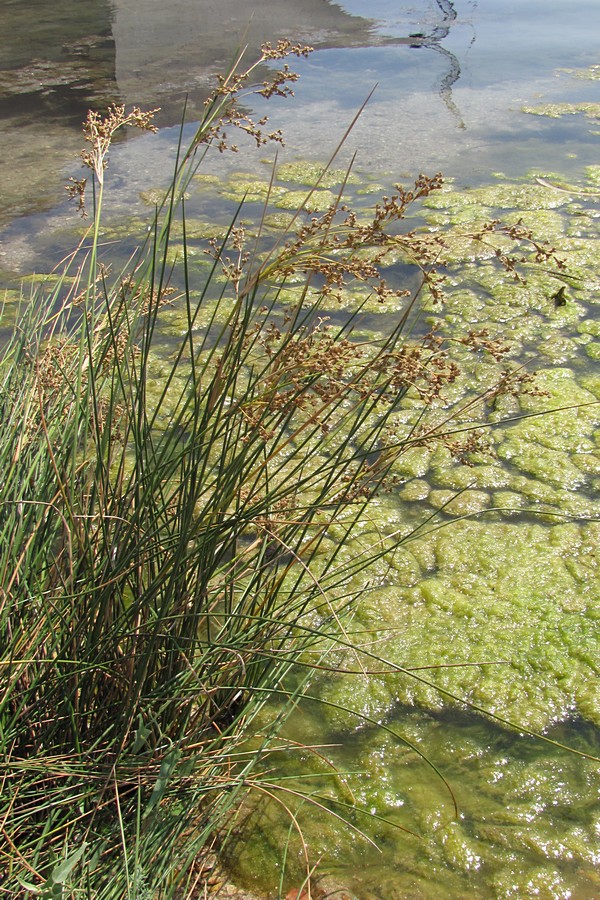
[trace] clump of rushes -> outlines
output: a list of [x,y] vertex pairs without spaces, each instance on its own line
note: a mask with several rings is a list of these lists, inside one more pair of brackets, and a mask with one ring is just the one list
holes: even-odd
[[[153,131],[152,114],[115,107],[103,118],[91,112],[84,129],[88,145],[82,156],[94,182],[94,210],[88,256],[79,248],[50,297],[29,302],[1,357],[0,632],[0,895],[99,898],[199,897],[206,859],[248,790],[277,791],[258,770],[287,712],[257,737],[252,728],[257,714],[275,692],[285,697],[290,711],[309,681],[305,650],[318,645],[322,654],[346,641],[343,611],[354,599],[348,581],[388,548],[375,545],[350,567],[338,565],[338,550],[324,539],[336,519],[349,534],[359,526],[374,495],[393,481],[394,462],[408,447],[444,440],[458,455],[466,450],[459,437],[473,401],[430,422],[427,410],[459,373],[439,335],[411,336],[415,297],[387,284],[381,272],[389,254],[400,251],[420,267],[431,291],[441,290],[436,267],[446,239],[400,231],[407,206],[441,186],[441,177],[420,178],[414,190],[383,199],[367,224],[339,202],[319,218],[309,218],[310,191],[291,231],[262,254],[234,222],[224,242],[212,244],[213,270],[199,287],[183,253],[180,296],[188,325],[149,404],[156,326],[165,302],[173,300],[173,275],[166,262],[172,223],[182,208],[182,198],[207,146],[233,149],[225,129],[240,128],[260,144],[282,138],[249,118],[239,104],[245,90],[267,97],[288,94],[295,77],[285,63],[266,84],[252,87],[255,65],[243,71],[238,61],[210,97],[190,147],[181,151],[170,190],[136,263],[113,282],[96,257],[107,156],[115,131],[127,125]],[[359,308],[336,326],[327,318],[339,291],[358,282],[369,284],[382,303],[403,298],[404,310],[381,341],[363,341],[352,332]],[[393,414],[408,391],[420,402],[412,428],[401,432]],[[285,42],[264,48],[260,62],[305,55],[310,49]],[[476,350],[502,355],[502,345],[483,332],[463,339]],[[282,303],[282,289],[301,272],[304,285],[295,304]],[[217,286],[219,314],[198,326],[199,311]],[[493,392],[521,388],[524,375],[504,372]],[[70,185],[83,210],[86,186],[82,179]],[[473,238],[483,241],[502,227],[495,223]],[[524,242],[531,237],[515,226],[505,234]],[[546,260],[554,251],[534,245]]]

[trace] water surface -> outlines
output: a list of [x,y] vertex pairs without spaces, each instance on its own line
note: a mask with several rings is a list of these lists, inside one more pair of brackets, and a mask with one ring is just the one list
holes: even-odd
[[447,0],[391,3],[381,0],[335,4],[322,0],[278,0],[248,4],[237,0],[218,3],[177,0],[158,4],[149,0],[131,0],[75,6],[60,0],[50,8],[39,0],[32,4],[5,3],[3,36],[0,40],[0,113],[3,123],[0,151],[0,213],[4,220],[29,209],[46,207],[60,198],[64,176],[72,166],[81,140],[77,131],[89,105],[103,109],[109,101],[161,107],[160,124],[178,124],[186,96],[191,116],[201,105],[217,70],[223,69],[245,43],[251,58],[262,41],[286,37],[313,44],[318,50],[301,66],[302,80],[294,106],[276,113],[287,131],[291,152],[304,153],[334,148],[341,133],[376,84],[376,90],[349,143],[365,164],[397,174],[423,169],[443,169],[448,176],[475,182],[495,170],[522,174],[533,166],[569,168],[594,161],[595,140],[577,116],[554,123],[521,114],[522,105],[536,102],[596,100],[595,85],[560,74],[560,68],[584,68],[597,62],[594,0],[576,0],[572,3]]
[[[79,125],[88,106],[115,101],[161,107],[159,135],[128,140],[114,149],[109,177],[107,238],[141,234],[152,207],[144,192],[168,183],[185,95],[192,115],[200,108],[213,77],[245,39],[250,51],[283,35],[314,44],[316,52],[296,65],[302,76],[293,101],[267,105],[274,127],[283,127],[288,141],[278,160],[327,160],[364,99],[377,87],[339,154],[340,165],[355,157],[354,201],[370,203],[359,189],[409,181],[420,171],[443,171],[453,189],[431,200],[421,213],[429,228],[448,229],[499,215],[522,219],[563,248],[571,264],[567,306],[558,309],[552,300],[558,283],[550,272],[523,288],[498,277],[489,260],[460,247],[449,262],[452,286],[444,319],[456,338],[475,325],[510,338],[514,363],[535,359],[551,404],[589,404],[600,398],[597,301],[600,277],[597,243],[599,110],[576,105],[598,103],[597,0],[487,0],[412,0],[255,2],[220,2],[125,0],[83,7],[60,1],[52,5],[7,3],[0,57],[2,231],[0,257],[6,284],[29,272],[48,270],[74,243],[82,228],[72,208],[61,200],[63,180],[78,174]],[[600,895],[597,867],[600,860],[597,765],[470,714],[434,690],[436,685],[586,753],[597,754],[600,717],[598,666],[600,419],[594,406],[553,419],[525,421],[498,433],[492,459],[465,467],[445,457],[418,453],[406,458],[400,491],[377,507],[377,529],[432,516],[450,522],[452,496],[461,491],[453,513],[478,516],[404,547],[378,571],[356,618],[362,630],[386,631],[379,649],[398,665],[471,664],[432,673],[430,687],[386,677],[356,680],[322,677],[313,688],[321,700],[355,708],[356,715],[306,710],[290,724],[290,739],[340,744],[329,756],[337,769],[367,773],[348,780],[349,789],[368,809],[393,823],[371,826],[383,855],[329,820],[306,814],[302,825],[316,857],[328,850],[321,867],[360,898],[587,898]],[[226,222],[238,202],[242,175],[268,179],[275,155],[268,151],[207,160],[205,171],[219,175],[218,185],[199,188],[189,200],[190,221]],[[237,858],[238,874],[272,890],[288,825],[275,809],[261,810],[264,822]],[[402,741],[414,742],[441,769],[455,793],[460,813],[455,817],[447,788]],[[485,384],[490,370],[461,360],[474,384]],[[399,733],[397,740],[366,721],[380,721]],[[300,180],[281,179],[280,189],[303,188]],[[285,761],[290,776],[307,762]],[[163,327],[178,330],[176,309]],[[492,669],[474,665],[485,660],[499,663]],[[394,824],[411,829],[418,838],[394,829]],[[376,313],[364,329],[377,329]],[[443,315],[429,305],[432,320]]]

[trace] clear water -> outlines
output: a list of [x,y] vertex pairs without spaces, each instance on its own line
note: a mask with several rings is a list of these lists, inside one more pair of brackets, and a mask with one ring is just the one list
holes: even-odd
[[[28,209],[45,208],[60,198],[64,179],[80,146],[79,126],[89,105],[104,106],[109,100],[162,107],[161,125],[178,124],[185,95],[192,111],[200,106],[216,70],[223,68],[246,36],[250,57],[262,41],[288,34],[313,43],[318,51],[299,67],[303,75],[294,104],[280,106],[272,113],[286,128],[291,152],[303,155],[333,150],[341,133],[374,86],[378,86],[347,147],[358,150],[360,162],[391,174],[437,169],[466,182],[481,181],[492,171],[522,174],[535,165],[570,170],[595,160],[597,142],[579,116],[556,121],[522,115],[520,108],[530,102],[597,100],[597,85],[557,74],[558,69],[587,67],[597,62],[597,0],[574,0],[570,2],[435,0],[330,3],[325,0],[254,2],[251,15],[246,2],[231,0],[217,4],[178,0],[157,4],[148,0],[120,0],[111,4],[76,5],[60,0],[50,6],[40,1],[30,4],[4,3],[0,58],[0,214],[5,220]],[[141,160],[125,159],[124,170],[129,173]],[[147,151],[139,146],[142,164]]]
[[[500,202],[485,186],[541,179],[582,186],[592,194],[540,219],[540,226],[565,238],[588,280],[573,295],[563,320],[548,306],[547,293],[485,306],[479,296],[494,293],[490,274],[483,287],[474,264],[464,265],[469,291],[450,308],[459,329],[474,323],[506,327],[525,356],[541,345],[550,388],[575,401],[600,395],[595,346],[600,257],[592,251],[599,216],[589,167],[598,166],[599,119],[579,112],[554,118],[524,113],[524,107],[600,102],[598,80],[577,78],[577,71],[598,65],[598,0],[393,0],[347,0],[339,5],[320,0],[256,1],[247,39],[251,49],[285,34],[315,44],[316,52],[296,66],[301,73],[294,100],[267,106],[273,123],[288,135],[281,159],[327,160],[365,98],[377,87],[339,154],[341,164],[356,154],[355,171],[385,189],[420,172],[444,171],[462,200],[449,212],[430,208],[429,216],[463,216],[477,205],[494,212]],[[361,770],[367,777],[346,776],[349,792],[392,825],[355,821],[378,843],[378,850],[304,804],[301,812],[306,839],[332,880],[361,900],[461,898],[589,898],[600,896],[600,833],[598,765],[439,703],[434,692],[374,679],[350,686],[325,678],[314,687],[320,697],[345,703],[351,693],[359,712],[369,712],[400,735],[398,739],[348,715],[327,716],[308,707],[290,723],[290,739],[339,745],[327,753],[339,771]],[[555,521],[484,518],[395,562],[396,580],[381,572],[361,625],[388,617],[403,634],[384,648],[400,664],[430,664],[454,648],[456,661],[514,656],[515,667],[490,678],[463,670],[444,685],[502,714],[522,715],[521,722],[597,756],[599,723],[597,614],[599,597],[598,528],[580,525],[586,516],[597,519],[600,460],[598,423],[591,413],[562,420],[545,433],[514,432],[499,444],[502,462],[472,476],[498,506],[502,489],[557,510],[569,506],[573,530],[556,530]],[[200,107],[213,73],[232,57],[249,16],[247,1],[225,0],[218,5],[188,0],[143,0],[84,5],[58,0],[53,5],[4,3],[0,58],[0,151],[0,263],[5,284],[31,271],[47,270],[75,243],[80,223],[62,197],[65,178],[78,174],[79,125],[88,106],[115,101],[162,107],[159,136],[133,139],[113,148],[108,215],[122,233],[137,228],[147,211],[139,193],[168,182],[184,94],[189,93],[191,111]],[[289,823],[276,809],[262,808],[234,861],[239,877],[273,890]],[[434,495],[464,487],[459,469],[437,465],[407,473],[407,486],[423,491],[425,512],[435,510]],[[259,155],[209,160],[206,171],[218,172],[224,183],[239,171],[265,172]],[[236,202],[216,193],[191,198],[190,214],[225,219]],[[453,789],[460,813],[455,817],[449,789],[401,741],[410,740],[438,766]],[[574,458],[587,474],[571,488],[562,482]],[[280,763],[291,778],[307,763],[287,756]],[[381,517],[407,514],[413,500],[405,497]],[[288,859],[291,880],[299,876],[298,848],[293,844]],[[464,190],[482,189],[469,205]]]

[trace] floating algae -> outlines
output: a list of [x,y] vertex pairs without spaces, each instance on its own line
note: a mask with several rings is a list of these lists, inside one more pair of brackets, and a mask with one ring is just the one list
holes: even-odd
[[586,80],[600,80],[600,65],[596,64],[593,64],[585,68],[562,68],[558,70],[561,73],[567,74],[579,79]]
[[[403,453],[393,471],[397,483],[373,504],[359,534],[347,541],[343,521],[333,525],[322,542],[338,548],[340,570],[380,540],[396,542],[364,576],[354,576],[351,587],[361,596],[346,627],[354,640],[388,663],[368,662],[369,676],[321,674],[310,688],[321,704],[305,704],[286,732],[294,741],[341,744],[325,752],[343,776],[305,753],[296,763],[289,752],[281,767],[286,780],[315,768],[314,792],[341,797],[418,834],[419,839],[351,812],[356,827],[365,829],[384,851],[383,862],[346,827],[304,803],[298,815],[313,858],[324,852],[323,869],[362,900],[443,896],[447,898],[586,897],[600,893],[598,874],[600,820],[592,804],[600,786],[595,766],[462,712],[464,702],[595,753],[600,717],[598,604],[600,524],[584,518],[600,519],[600,378],[590,365],[599,343],[597,308],[600,279],[595,202],[590,193],[600,182],[600,167],[588,167],[581,184],[566,185],[550,174],[466,191],[446,190],[428,198],[424,216],[429,240],[449,225],[461,232],[443,256],[445,305],[424,296],[424,328],[438,326],[463,373],[430,405],[437,422],[484,390],[491,394],[474,415],[490,425],[488,452],[453,453],[446,447],[414,447]],[[203,182],[187,204],[186,228],[190,299],[198,330],[227,319],[228,311],[215,292],[203,295],[210,238],[222,239],[242,192],[261,209],[269,195],[263,223],[272,243],[289,227],[293,215],[280,209],[286,196],[293,211],[309,190],[289,191],[289,184],[313,185],[319,174],[282,169],[270,191],[266,180],[232,177],[224,197],[221,182]],[[512,254],[517,246],[507,234],[490,235],[487,243],[473,240],[472,234],[487,218],[522,222],[558,250],[566,266],[526,271],[526,284],[515,280],[496,265],[497,252]],[[263,822],[239,857],[239,877],[271,886],[290,821],[274,807],[262,809]],[[362,305],[355,333],[371,340],[386,332],[386,317],[401,314],[403,300],[382,304],[362,285],[351,283],[322,314],[340,317]],[[156,408],[174,337],[187,331],[186,303],[176,296],[158,315],[165,345],[150,358],[148,405]],[[537,394],[493,396],[493,389],[506,366],[537,372]],[[471,330],[484,329],[511,346],[502,362],[468,351],[458,342]],[[409,390],[397,413],[399,435],[418,425],[423,400]],[[460,808],[456,821],[447,788],[401,738],[418,745],[450,781]],[[336,196],[323,181],[308,202],[326,209]],[[182,225],[174,223],[169,263],[183,258]],[[290,277],[278,302],[296,304],[303,288]],[[357,658],[340,650],[332,662],[356,671]],[[390,266],[390,279],[405,279],[405,259]],[[186,387],[183,373],[172,385],[173,406]],[[400,738],[379,731],[368,720],[390,726]],[[212,218],[216,198],[232,205]],[[564,285],[566,303],[558,308],[553,298]],[[307,304],[319,294],[316,285],[302,299]],[[300,855],[290,850],[291,873]]]
[[[407,675],[395,674],[359,680],[348,678],[326,679],[320,687],[322,697],[336,704],[371,716],[376,695],[378,716],[390,714],[397,703],[413,703],[436,709],[452,701],[436,692],[437,687],[528,728],[542,729],[576,711],[600,726],[600,686],[597,679],[600,644],[597,601],[599,525],[545,525],[522,522],[510,524],[480,521],[462,521],[410,543],[411,560],[418,557],[421,540],[427,543],[436,563],[433,569],[423,568],[418,584],[406,585],[390,571],[387,584],[365,594],[356,614],[356,625],[370,634],[390,628],[391,634],[380,642],[377,654],[405,669],[429,667],[426,686]],[[356,721],[344,714],[331,714],[333,728],[356,728]],[[569,564],[574,555],[580,566]]]
[[336,202],[336,197],[330,190],[314,190],[309,197],[307,191],[303,190],[290,190],[279,196],[274,205],[279,209],[296,210],[300,207],[304,207],[309,211],[319,212],[326,210]]
[[[337,651],[331,663],[343,671],[318,674],[309,692],[319,701],[305,704],[285,729],[292,742],[338,745],[322,752],[332,763],[288,751],[281,766],[289,785],[318,795],[320,804],[336,797],[382,819],[352,813],[352,822],[376,841],[382,856],[306,800],[293,808],[313,860],[322,856],[324,887],[343,888],[361,900],[421,898],[582,898],[600,894],[600,821],[595,804],[600,784],[597,764],[513,733],[464,711],[465,703],[598,756],[600,705],[600,557],[600,377],[589,366],[600,336],[595,307],[600,279],[596,218],[588,188],[600,174],[588,170],[583,185],[538,184],[534,175],[522,184],[498,184],[477,190],[439,192],[426,200],[425,220],[433,235],[448,224],[469,232],[489,217],[524,223],[557,249],[565,267],[526,271],[526,284],[512,279],[492,262],[497,250],[514,252],[504,237],[481,249],[460,238],[446,255],[445,306],[426,298],[427,323],[450,337],[449,351],[464,372],[444,395],[448,406],[491,386],[507,362],[538,372],[533,393],[495,397],[488,405],[489,453],[470,453],[462,463],[447,448],[415,447],[404,452],[393,470],[400,484],[372,507],[370,520],[339,550],[341,567],[386,535],[397,533],[401,544],[383,555],[366,577],[352,580],[361,597],[346,628],[372,657],[364,663],[370,675],[342,674],[360,668],[353,653]],[[267,885],[290,821],[275,804],[261,807],[262,824],[235,863],[241,878]],[[503,363],[465,353],[457,341],[472,329],[485,328],[511,346]],[[399,433],[409,433],[420,422],[419,401],[408,393],[397,416]],[[404,741],[416,746],[449,780],[460,810],[456,820],[447,788]],[[292,880],[301,872],[301,851],[292,836],[287,862]],[[334,542],[345,535],[342,523],[327,536]],[[562,286],[565,304],[558,307],[553,298]],[[315,779],[306,782],[307,757]],[[375,722],[393,730],[397,737],[376,728]],[[409,828],[418,838],[396,830]]]
[[352,184],[360,183],[358,176],[343,169],[324,168],[321,164],[308,161],[297,161],[281,165],[277,170],[277,180],[284,182],[296,183],[310,186],[314,186],[318,184],[319,188],[331,188],[345,183]]
[[600,103],[588,102],[582,102],[578,103],[553,103],[522,107],[522,112],[534,115],[552,118],[559,118],[566,115],[584,114],[587,118],[596,119],[600,119]]

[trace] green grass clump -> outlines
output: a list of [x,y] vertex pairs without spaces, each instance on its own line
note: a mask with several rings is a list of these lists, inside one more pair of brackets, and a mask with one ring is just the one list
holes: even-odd
[[[89,114],[84,161],[93,173],[95,210],[88,236],[48,295],[27,304],[0,358],[0,679],[0,750],[2,757],[0,892],[7,896],[130,898],[195,896],[205,855],[225,833],[247,790],[276,791],[258,767],[308,681],[307,649],[316,661],[334,645],[348,643],[341,616],[354,599],[350,579],[380,557],[397,535],[373,543],[351,562],[338,559],[345,537],[357,531],[375,494],[393,480],[392,471],[403,452],[450,438],[454,413],[427,420],[427,410],[458,374],[438,336],[410,337],[414,296],[381,339],[369,341],[353,335],[360,308],[335,325],[327,317],[338,293],[366,283],[383,304],[407,294],[386,284],[378,267],[398,247],[421,267],[434,293],[439,290],[432,262],[440,253],[440,242],[397,233],[407,205],[438,187],[441,180],[421,178],[414,190],[385,198],[367,224],[334,202],[318,220],[296,214],[297,230],[271,240],[268,251],[233,222],[224,239],[211,241],[211,266],[198,286],[188,265],[184,195],[208,144],[225,147],[224,126],[238,126],[261,144],[269,138],[236,105],[255,67],[241,74],[236,67],[221,79],[189,148],[181,149],[171,188],[158,211],[147,243],[130,267],[114,279],[98,259],[106,160],[114,132],[127,125],[152,130],[151,114],[114,108],[106,118]],[[163,308],[175,302],[184,322],[175,343],[157,340]],[[276,693],[287,701],[267,729],[256,732],[252,722]],[[419,413],[404,428],[394,419],[401,400],[410,394]],[[287,66],[257,92],[266,97],[287,92]],[[263,51],[263,63],[307,50],[285,43]],[[471,334],[466,342],[476,349],[499,351],[493,341]],[[177,272],[171,269],[170,233],[177,236]],[[85,202],[84,180],[72,182],[72,193]],[[493,395],[510,384],[505,372]],[[337,541],[327,539],[335,524]]]

